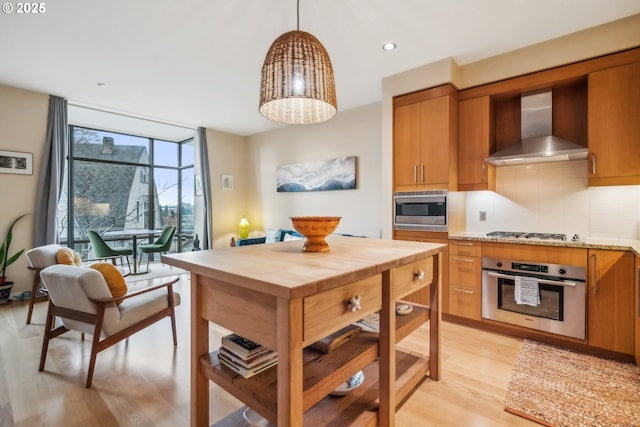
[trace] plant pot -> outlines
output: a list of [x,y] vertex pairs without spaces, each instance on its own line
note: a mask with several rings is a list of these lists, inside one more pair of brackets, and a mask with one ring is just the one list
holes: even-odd
[[0,286],[0,304],[2,304],[6,303],[10,300],[11,292],[14,283],[9,281],[4,281]]

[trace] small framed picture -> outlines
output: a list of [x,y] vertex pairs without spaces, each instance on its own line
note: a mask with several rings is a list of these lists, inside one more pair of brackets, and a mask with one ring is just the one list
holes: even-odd
[[19,152],[0,150],[0,173],[23,174],[28,175],[32,175],[33,171],[33,155],[30,153]]
[[233,175],[226,174],[222,174],[221,177],[221,186],[223,190],[233,190],[233,185],[234,187],[233,180]]

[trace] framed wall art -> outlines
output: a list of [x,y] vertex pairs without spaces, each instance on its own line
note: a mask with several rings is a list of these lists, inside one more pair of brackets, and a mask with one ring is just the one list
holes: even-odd
[[222,174],[221,177],[221,186],[223,190],[233,190],[233,185],[234,187],[233,180],[233,175],[226,174]]
[[33,174],[33,155],[30,153],[19,152],[0,150],[0,173],[22,174],[29,175]]
[[336,158],[322,161],[292,164],[278,166],[277,173],[277,192],[297,192],[318,191],[341,190],[356,189],[356,156]]

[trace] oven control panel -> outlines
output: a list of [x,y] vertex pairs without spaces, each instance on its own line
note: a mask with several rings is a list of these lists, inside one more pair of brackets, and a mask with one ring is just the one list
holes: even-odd
[[511,270],[523,271],[541,273],[545,274],[549,272],[548,266],[544,265],[532,264],[513,262],[510,264],[512,265]]
[[545,263],[536,263],[523,260],[500,259],[496,258],[482,257],[482,268],[485,270],[492,270],[502,272],[516,274],[521,273],[524,275],[529,274],[542,277],[552,278],[563,280],[575,280],[586,281],[586,268],[576,266]]

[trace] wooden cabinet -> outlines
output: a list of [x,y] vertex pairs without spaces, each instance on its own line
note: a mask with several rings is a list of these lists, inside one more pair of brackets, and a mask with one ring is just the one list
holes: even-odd
[[[415,241],[429,243],[448,244],[448,234],[443,232],[416,231],[410,230],[395,230],[393,235],[395,240]],[[442,286],[442,298],[441,311],[448,314],[448,308],[449,304],[447,291],[449,280],[449,247],[443,248],[442,257],[442,265],[440,282]],[[428,306],[430,305],[429,294],[428,289],[424,289],[410,294],[401,299],[406,301]]]
[[481,243],[472,241],[449,240],[449,287],[448,285],[449,314],[476,320],[481,320],[481,284],[482,276]]
[[635,290],[634,307],[635,329],[635,356],[636,364],[640,366],[640,255],[636,255],[635,260]]
[[396,191],[407,191],[427,189],[457,189],[457,102],[456,91],[450,84],[394,98],[394,160],[394,186]]
[[493,105],[489,96],[484,96],[476,98],[460,101],[458,105],[458,191],[488,190],[495,191],[495,166],[488,164],[485,160],[491,153],[495,152],[495,140],[493,134]]
[[588,314],[588,320],[587,335],[588,345],[630,355],[634,354],[634,273],[634,254],[628,251],[603,250],[589,249],[588,254],[588,284],[587,288]]
[[640,61],[630,64],[624,65],[590,73],[588,77],[588,145],[589,149],[588,178],[589,186],[640,184]]

